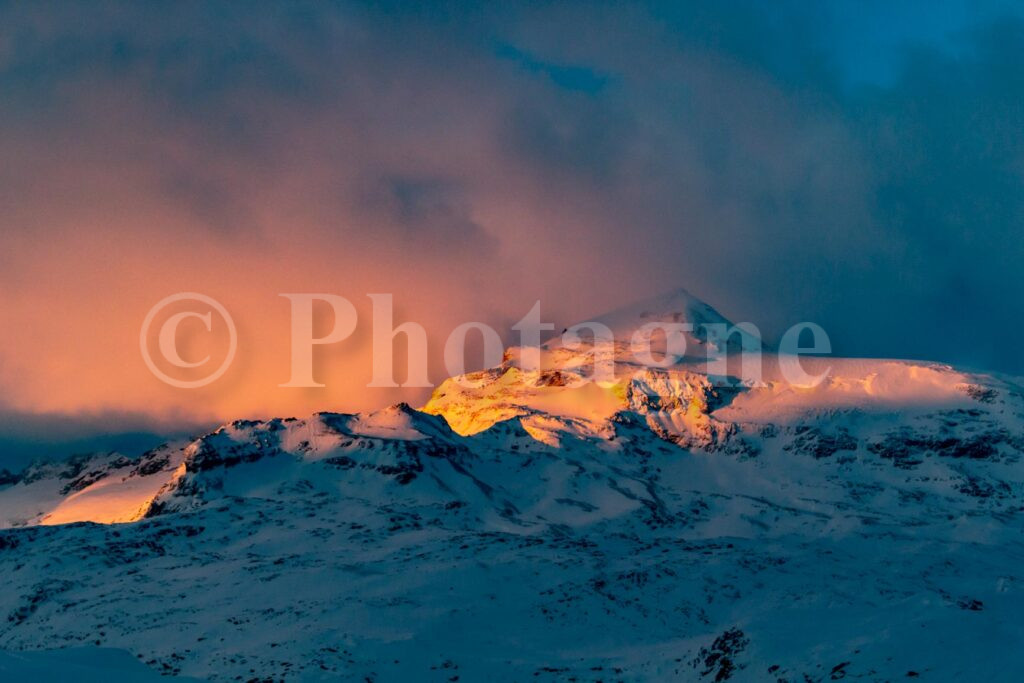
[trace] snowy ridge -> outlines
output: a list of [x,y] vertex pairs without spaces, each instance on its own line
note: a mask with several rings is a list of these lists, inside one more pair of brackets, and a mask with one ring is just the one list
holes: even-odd
[[[790,387],[769,364],[760,384],[719,386],[689,358],[664,370],[640,367],[619,347],[615,382],[572,387],[585,371],[585,354],[550,345],[541,370],[523,370],[511,348],[502,366],[443,383],[420,411],[403,404],[372,412],[230,423],[189,443],[168,444],[136,460],[104,455],[30,468],[0,487],[0,561],[9,587],[0,600],[0,649],[13,651],[89,644],[127,650],[157,671],[218,680],[716,680],[1011,680],[1018,665],[1024,590],[1021,497],[1024,490],[1024,392],[1014,380],[913,361],[817,359],[805,367],[831,365],[831,378],[817,388]],[[667,306],[642,306],[655,317],[680,313],[678,292]],[[606,318],[617,326],[636,324],[635,307]],[[686,298],[683,316],[717,314]]]

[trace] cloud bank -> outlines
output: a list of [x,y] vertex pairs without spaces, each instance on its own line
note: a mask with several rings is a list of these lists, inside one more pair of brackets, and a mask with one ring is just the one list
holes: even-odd
[[[1024,17],[1001,5],[903,6],[742,2],[718,7],[705,3],[551,4],[489,9],[451,4],[188,4],[6,5],[0,9],[0,319],[0,385],[12,410],[27,413],[127,411],[205,419],[367,408],[421,393],[366,391],[368,342],[364,333],[321,358],[328,389],[303,392],[276,388],[288,375],[287,303],[280,292],[325,291],[347,296],[367,314],[366,292],[393,292],[401,318],[422,322],[431,332],[437,362],[446,333],[459,323],[479,319],[505,331],[539,298],[549,319],[564,324],[676,286],[686,286],[732,318],[756,323],[770,336],[803,319],[829,330],[836,353],[934,359],[1020,374],[1024,244]],[[229,306],[240,325],[240,359],[221,385],[183,395],[151,377],[138,354],[138,327],[150,305],[176,291],[202,291]]]

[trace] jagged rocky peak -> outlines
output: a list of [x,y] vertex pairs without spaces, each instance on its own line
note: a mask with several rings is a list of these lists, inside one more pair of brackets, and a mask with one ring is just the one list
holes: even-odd
[[[579,345],[557,336],[535,349],[514,346],[505,351],[501,366],[446,380],[434,393],[423,411],[443,416],[455,431],[465,435],[480,432],[503,420],[521,418],[524,428],[549,441],[552,421],[560,422],[562,430],[590,435],[604,434],[613,418],[624,410],[639,414],[672,413],[672,418],[658,420],[688,432],[695,428],[705,434],[707,413],[729,402],[735,391],[712,383],[707,371],[709,358],[721,358],[744,348],[760,348],[760,343],[741,330],[726,338],[721,335],[734,327],[733,323],[682,287],[593,317],[587,321],[608,328],[614,340],[610,360],[614,368],[612,377],[603,376],[594,381],[595,348],[584,331]],[[634,339],[635,333],[646,330],[647,334]],[[660,329],[651,334],[651,325]]]

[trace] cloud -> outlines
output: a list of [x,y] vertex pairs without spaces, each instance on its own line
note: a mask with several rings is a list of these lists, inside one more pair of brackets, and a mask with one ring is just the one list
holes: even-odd
[[0,469],[16,473],[32,462],[66,456],[71,454],[115,451],[132,457],[169,440],[208,432],[214,426],[171,418],[157,419],[150,415],[139,413],[114,412],[83,414],[37,413],[5,409],[0,409]]
[[[686,286],[732,317],[777,333],[799,319],[820,322],[840,353],[926,357],[1024,373],[1012,339],[1024,330],[1020,313],[1024,154],[1020,108],[1024,78],[1020,17],[969,5],[936,16],[927,5],[894,13],[881,6],[749,3],[720,6],[706,3],[586,4],[468,7],[456,3],[343,5],[288,3],[243,9],[233,5],[6,5],[0,12],[0,184],[5,249],[0,254],[0,312],[7,336],[0,348],[0,383],[16,410],[27,412],[119,411],[143,404],[155,415],[184,411],[196,419],[376,407],[386,398],[365,390],[366,339],[356,338],[325,360],[331,388],[300,397],[275,387],[287,373],[287,312],[278,292],[328,290],[361,302],[368,292],[392,291],[404,317],[421,322],[432,332],[434,377],[441,378],[440,345],[456,323],[484,319],[497,327],[518,319],[537,298],[556,322],[568,322],[674,286]],[[148,307],[169,293],[202,290],[236,310],[244,339],[238,366],[219,389],[182,396],[154,383],[137,355],[138,326]]]

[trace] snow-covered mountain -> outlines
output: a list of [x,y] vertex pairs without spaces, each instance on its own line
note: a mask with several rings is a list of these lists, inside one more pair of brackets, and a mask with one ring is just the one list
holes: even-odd
[[[507,349],[502,366],[446,381],[419,411],[404,404],[365,414],[234,422],[191,442],[168,444],[135,459],[108,454],[34,466],[4,479],[0,497],[0,562],[7,589],[0,598],[0,648],[12,652],[88,645],[126,650],[157,671],[215,680],[716,680],[1016,680],[1024,662],[1021,495],[1024,490],[1024,388],[1014,380],[923,362],[831,358],[803,361],[809,373],[832,367],[827,381],[811,389],[785,383],[767,352],[761,383],[720,382],[699,360],[733,350],[697,330],[686,339],[692,352],[667,369],[636,364],[627,344],[615,348],[616,381],[576,385],[592,359],[586,350],[549,342],[541,350],[541,369],[523,366],[523,349]],[[710,307],[680,290],[598,318],[624,340],[645,321],[728,322]]]

